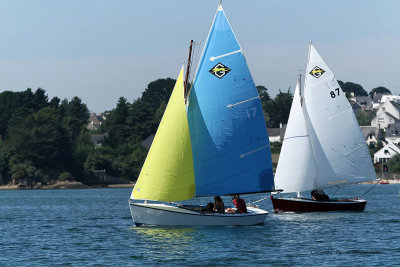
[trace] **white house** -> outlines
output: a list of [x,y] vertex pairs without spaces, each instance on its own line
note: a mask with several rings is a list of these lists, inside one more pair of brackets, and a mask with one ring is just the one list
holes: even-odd
[[381,103],[381,101],[383,94],[377,94],[375,93],[373,97],[372,104],[373,109],[376,109],[380,107],[383,103],[382,101]]
[[371,121],[371,126],[374,126],[379,128],[383,128],[385,129],[391,124],[399,123],[400,121],[400,104],[394,101],[387,101],[377,110],[376,114],[377,114],[375,118]]
[[364,137],[366,141],[368,146],[372,144],[376,145],[379,141],[383,139],[381,133],[377,127],[371,126],[360,126],[360,128]]
[[269,141],[272,142],[279,142],[283,140],[281,137],[280,132],[280,128],[267,128],[268,135],[269,137]]
[[400,155],[400,148],[397,146],[391,141],[389,141],[386,146],[385,146],[374,154],[374,163],[382,162],[386,162],[391,158],[396,155]]
[[284,138],[286,130],[286,126],[288,125],[280,123],[280,128],[267,128],[268,135],[269,137],[269,141],[272,142],[281,142]]
[[381,103],[385,103],[389,101],[393,101],[399,103],[400,101],[400,96],[392,95],[383,95],[382,94]]
[[377,116],[381,113],[385,113],[383,112],[389,113],[397,119],[400,119],[400,104],[394,101],[387,101],[376,111]]
[[373,109],[377,109],[383,105],[385,103],[391,101],[395,102],[400,103],[400,96],[385,94],[377,94],[375,93],[373,97],[372,103],[372,107]]
[[371,122],[371,126],[373,126],[379,129],[385,129],[391,124],[400,123],[400,120],[399,120],[389,113],[387,112],[380,112]]

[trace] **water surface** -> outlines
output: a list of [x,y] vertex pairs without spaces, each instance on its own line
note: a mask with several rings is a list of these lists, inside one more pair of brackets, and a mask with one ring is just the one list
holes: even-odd
[[[364,212],[343,212],[292,214],[269,214],[264,224],[256,226],[222,227],[134,227],[129,211],[128,202],[131,189],[34,190],[0,191],[0,266],[54,266],[58,265],[77,266],[121,266],[154,265],[163,266],[174,265],[187,266],[268,265],[279,266],[308,265],[329,266],[335,265],[352,266],[364,266],[397,265],[400,252],[400,202],[399,193],[400,185],[378,185],[364,197],[368,202]],[[360,196],[369,189],[372,185],[358,185],[345,188],[338,192],[338,196]],[[266,197],[265,193],[243,197],[247,202]],[[272,211],[272,203],[267,199],[260,203],[262,208]]]

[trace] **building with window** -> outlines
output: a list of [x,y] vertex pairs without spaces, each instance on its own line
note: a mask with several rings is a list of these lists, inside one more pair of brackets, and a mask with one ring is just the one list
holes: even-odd
[[383,162],[383,163],[388,161],[390,159],[396,155],[400,155],[400,148],[391,141],[389,141],[385,146],[374,154],[374,163]]

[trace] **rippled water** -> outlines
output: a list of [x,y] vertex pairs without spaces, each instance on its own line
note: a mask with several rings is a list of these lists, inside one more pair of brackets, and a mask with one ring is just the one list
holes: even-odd
[[[400,185],[378,185],[364,197],[368,200],[365,212],[345,212],[294,214],[269,214],[263,225],[234,227],[134,227],[129,211],[128,202],[130,189],[41,190],[11,191],[0,191],[0,266],[53,266],[58,265],[81,266],[89,265],[94,266],[178,265],[182,266],[195,265],[272,265],[276,266],[311,265],[325,266],[340,265],[346,266],[397,265],[400,252],[400,202],[399,193]],[[372,185],[358,185],[342,189],[340,196],[352,196],[361,195],[369,189]],[[272,206],[268,199],[260,203],[262,208],[272,211]],[[242,196],[249,202],[266,196],[260,194],[252,196]]]

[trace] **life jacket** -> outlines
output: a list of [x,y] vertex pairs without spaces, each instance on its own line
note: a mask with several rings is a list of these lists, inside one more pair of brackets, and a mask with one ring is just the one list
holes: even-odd
[[247,213],[247,208],[243,199],[239,198],[237,199],[233,199],[233,202],[237,210],[236,214],[237,213]]

